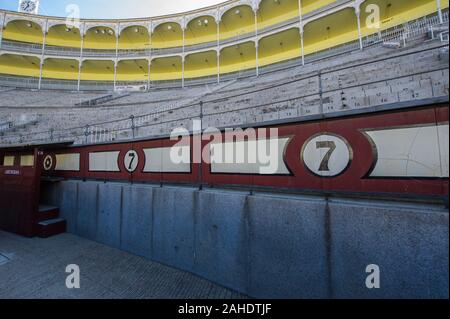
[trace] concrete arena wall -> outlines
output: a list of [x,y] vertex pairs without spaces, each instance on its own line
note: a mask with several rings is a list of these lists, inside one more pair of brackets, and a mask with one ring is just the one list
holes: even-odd
[[[438,206],[359,200],[330,199],[289,195],[278,195],[258,193],[251,195],[246,192],[175,187],[159,187],[149,185],[70,180],[50,185],[44,189],[43,202],[59,206],[63,217],[67,219],[69,232],[178,268],[194,273],[222,285],[257,298],[448,298],[449,217],[447,209]],[[365,287],[366,267],[370,264],[379,264],[381,272],[381,288],[369,290]]]

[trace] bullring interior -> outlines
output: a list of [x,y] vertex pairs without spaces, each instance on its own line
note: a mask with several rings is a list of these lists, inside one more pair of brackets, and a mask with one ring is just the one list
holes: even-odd
[[[438,8],[436,0],[380,0],[351,2],[327,0],[233,0],[220,5],[179,15],[128,20],[83,20],[78,24],[68,27],[63,19],[40,16],[31,18],[17,13],[3,12],[2,34],[3,48],[0,58],[0,74],[40,78],[79,81],[137,82],[149,83],[156,81],[178,80],[217,77],[219,82],[221,75],[259,69],[265,66],[306,56],[345,44],[435,12]],[[382,20],[380,25],[371,27],[364,23],[371,13],[370,5],[379,5]],[[449,1],[445,0],[441,2],[442,9],[448,8]],[[15,49],[30,51],[26,54],[14,53]]]
[[[65,250],[78,239],[94,242],[199,276],[237,294],[258,298],[448,298],[448,235],[449,117],[448,0],[230,0],[211,7],[165,16],[117,20],[82,19],[68,26],[63,18],[0,10],[0,299],[17,288],[13,279],[2,280],[2,250],[11,235],[38,246],[69,237],[69,245],[57,244]],[[252,140],[276,147],[266,158],[276,169],[266,171],[263,164],[250,162],[251,154],[242,154]],[[383,277],[382,289],[365,289],[366,264],[378,263],[389,276]],[[203,140],[192,139],[181,146],[168,136],[178,129],[193,137],[205,130]],[[208,159],[231,152],[243,162],[217,163]],[[46,285],[31,289],[22,281],[24,295],[41,297]],[[148,286],[132,291],[125,286],[124,297],[142,297]],[[234,142],[224,143],[218,141],[231,128],[238,132]],[[211,127],[216,134],[219,153],[211,150]],[[174,163],[170,155],[174,149],[186,162]],[[48,270],[43,262],[40,274],[31,269],[29,275],[36,278]],[[11,269],[24,259],[13,258],[5,265]],[[125,284],[139,276],[121,276]],[[379,9],[380,23],[375,23],[374,10]],[[101,258],[92,253],[92,265]],[[199,151],[207,158],[194,160]]]

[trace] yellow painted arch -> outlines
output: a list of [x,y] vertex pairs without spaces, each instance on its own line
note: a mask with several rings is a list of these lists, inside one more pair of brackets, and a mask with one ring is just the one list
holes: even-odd
[[4,28],[3,33],[3,38],[6,39],[15,41],[33,43],[37,43],[42,44],[43,40],[43,32],[41,26],[36,23],[32,21],[22,20],[13,20],[8,22]]
[[147,29],[147,28],[140,26],[130,26],[122,30],[120,34],[119,43],[119,49],[146,49],[150,48],[151,44],[151,38]]
[[258,51],[259,49],[259,66],[271,65],[270,64],[299,57],[301,53],[300,46],[301,48],[300,39],[300,33],[298,28],[293,28],[282,32],[278,33],[262,38],[259,42]]
[[30,56],[10,54],[2,54],[0,57],[0,73],[5,74],[22,76],[33,77],[39,77],[40,73],[40,59],[36,57]]
[[105,26],[96,26],[98,27],[93,27],[87,30],[84,41],[84,48],[89,49],[107,49],[111,50],[116,48],[116,38],[115,31],[109,27]]
[[185,78],[194,78],[215,75],[217,74],[217,51],[207,51],[204,52],[187,55],[185,61]]

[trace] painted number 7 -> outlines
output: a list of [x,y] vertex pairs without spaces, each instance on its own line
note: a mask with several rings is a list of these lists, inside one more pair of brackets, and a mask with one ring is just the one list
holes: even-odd
[[333,141],[320,141],[316,142],[316,148],[318,149],[327,148],[328,150],[321,162],[319,169],[319,171],[324,172],[328,172],[330,171],[329,166],[329,162],[332,155],[336,149],[336,143]]
[[136,155],[135,153],[129,153],[128,155],[131,159],[130,164],[129,162],[128,170],[132,170],[133,165]]
[[127,171],[130,172],[130,173],[135,171],[138,165],[139,160],[138,159],[138,155],[135,150],[131,150],[126,153],[124,160],[124,165]]

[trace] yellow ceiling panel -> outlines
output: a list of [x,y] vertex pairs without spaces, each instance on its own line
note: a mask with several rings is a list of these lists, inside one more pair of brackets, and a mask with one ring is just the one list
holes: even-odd
[[40,73],[40,61],[37,57],[27,56],[8,54],[0,55],[0,73],[7,74],[24,76],[39,77]]
[[43,78],[54,78],[63,79],[74,80],[78,78],[78,72],[79,64],[77,60],[67,59],[55,59],[51,58],[45,60],[43,68]]
[[139,26],[130,26],[121,31],[119,43],[119,49],[141,49],[150,47],[151,39],[149,33],[145,27]]
[[223,14],[220,26],[220,35],[221,39],[226,39],[232,37],[234,37],[255,31],[255,22],[254,13],[251,7],[246,5],[242,5],[230,9]]
[[271,56],[279,54],[287,51],[296,50],[300,51],[300,36],[298,28],[293,28],[261,39],[259,43],[259,56],[262,58]]
[[258,16],[258,28],[262,28],[288,20],[292,18],[298,17],[299,13],[299,0],[262,0],[259,7]]
[[[361,9],[361,23],[363,35],[368,35],[406,22],[433,13],[437,11],[437,5],[435,0],[370,0],[362,4]],[[380,17],[380,23],[374,25],[373,12],[374,14],[373,8],[374,6],[379,9]]]
[[46,44],[56,46],[74,47],[79,48],[81,45],[81,38],[80,29],[73,27],[69,28],[65,25],[56,25],[51,27],[50,27],[46,37]]
[[158,48],[174,47],[182,45],[183,32],[180,24],[168,22],[170,23],[164,23],[156,27],[152,35],[152,43],[153,47]]
[[350,41],[358,39],[357,24],[356,16],[353,8],[348,8],[325,17],[321,19],[315,20],[307,24],[304,29],[304,36],[305,54],[311,53],[323,50],[327,48],[336,46]]
[[34,43],[42,43],[43,39],[43,35],[42,28],[37,24],[31,21],[21,20],[13,20],[8,23],[5,27],[3,33],[3,38],[16,41]]
[[90,28],[86,33],[84,43],[84,48],[93,49],[116,49],[116,38],[114,30],[108,27],[98,26],[99,27]]
[[217,25],[214,17],[210,16],[203,16],[192,20],[188,23],[186,31],[186,38],[185,45],[191,45],[199,43],[216,41],[217,37]]
[[319,9],[328,5],[334,2],[336,2],[336,0],[301,0],[302,2],[302,14],[304,15]]
[[82,65],[81,79],[84,80],[107,81],[114,81],[114,62],[106,60],[85,60]]

